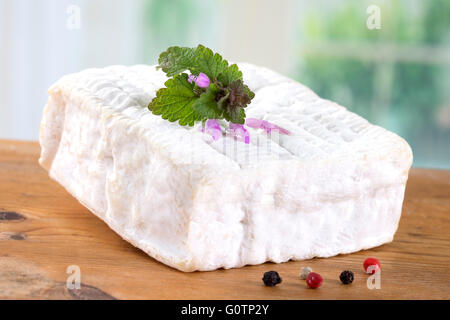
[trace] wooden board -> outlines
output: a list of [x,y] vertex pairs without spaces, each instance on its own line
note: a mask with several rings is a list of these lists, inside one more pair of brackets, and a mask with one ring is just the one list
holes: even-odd
[[[342,255],[332,258],[274,264],[270,263],[236,269],[207,272],[184,273],[163,265],[123,240],[73,198],[59,185],[50,179],[47,174],[38,164],[39,144],[32,142],[0,141],[0,298],[51,299],[325,299],[450,299],[450,171],[412,169],[408,183],[402,217],[394,242],[377,248],[348,255]],[[369,256],[377,257],[382,262],[381,288],[369,290],[366,284],[368,276],[363,272],[362,263]],[[324,285],[317,290],[307,289],[304,281],[299,279],[298,275],[302,266],[310,266],[324,277]],[[67,269],[70,265],[80,266],[82,284],[81,289],[66,289]],[[275,288],[264,287],[261,280],[263,272],[276,269],[283,278],[283,283]],[[341,284],[338,277],[341,271],[346,269],[353,270],[355,274],[355,283],[347,286]]]

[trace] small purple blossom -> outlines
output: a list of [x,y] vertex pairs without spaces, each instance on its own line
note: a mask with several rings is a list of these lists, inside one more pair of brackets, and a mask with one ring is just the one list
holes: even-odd
[[195,81],[196,77],[195,75],[191,74],[188,76],[188,82],[191,83],[194,81]]
[[210,83],[210,81],[207,75],[203,73],[201,73],[197,76],[196,83],[199,87],[204,88],[208,87]]
[[240,124],[237,124],[230,122],[229,126],[230,132],[235,138],[241,138],[243,139],[245,144],[249,144],[250,142],[250,135],[247,129],[245,129],[244,125]]
[[220,125],[216,119],[208,119],[205,124],[205,128],[202,128],[201,126],[201,130],[204,134],[205,132],[211,135],[214,141],[217,141],[222,135],[222,131]]
[[273,129],[274,130],[275,130],[282,134],[289,135],[290,133],[289,131],[276,125],[265,120],[263,120],[252,118],[247,118],[245,124],[249,127],[259,129],[257,128],[264,129],[269,135]]
[[210,81],[207,75],[203,73],[199,73],[199,75],[198,76],[192,75],[192,74],[188,76],[188,80],[190,83],[194,82],[196,83],[198,87],[205,88],[209,87]]

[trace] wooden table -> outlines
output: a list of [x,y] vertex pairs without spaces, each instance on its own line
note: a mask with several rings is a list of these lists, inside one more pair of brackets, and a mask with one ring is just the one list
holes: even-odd
[[[412,169],[408,183],[401,221],[394,242],[371,250],[324,259],[290,262],[278,265],[269,263],[236,269],[207,272],[184,273],[163,265],[122,239],[103,222],[82,206],[59,185],[50,179],[47,174],[37,163],[40,146],[34,142],[0,141],[0,298],[15,299],[262,299],[450,299],[450,171]],[[369,256],[377,257],[382,262],[381,289],[368,290],[366,282],[368,277],[363,271],[362,263]],[[302,266],[310,266],[324,277],[324,285],[317,290],[307,289],[304,281],[299,279],[298,275]],[[81,289],[68,290],[66,286],[67,268],[72,265],[79,266],[81,271]],[[264,287],[261,280],[263,273],[271,269],[279,271],[284,283],[274,288]],[[339,273],[346,268],[355,272],[355,282],[351,285],[342,285],[339,280]]]

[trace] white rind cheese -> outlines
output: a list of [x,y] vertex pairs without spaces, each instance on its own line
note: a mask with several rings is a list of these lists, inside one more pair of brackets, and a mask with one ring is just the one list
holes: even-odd
[[247,64],[239,64],[245,83],[257,94],[247,109],[247,117],[267,120],[290,131],[292,135],[267,135],[263,130],[249,129],[251,138],[249,146],[226,135],[216,142],[195,127],[182,127],[149,113],[147,106],[167,78],[153,66],[113,66],[101,69],[91,69],[65,76],[49,89],[49,100],[44,110],[40,135],[41,150],[40,164],[80,202],[105,222],[122,237],[154,258],[181,271],[209,270],[239,267],[246,265],[333,256],[370,248],[392,241],[400,219],[405,186],[412,161],[412,153],[408,144],[395,134],[372,124],[332,102],[320,98],[305,86],[267,69]]

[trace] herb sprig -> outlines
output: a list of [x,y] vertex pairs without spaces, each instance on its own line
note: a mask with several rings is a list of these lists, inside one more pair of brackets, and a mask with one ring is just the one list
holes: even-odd
[[[193,126],[196,121],[205,121],[209,119],[223,119],[238,124],[244,124],[246,115],[244,109],[256,95],[243,83],[242,73],[236,64],[230,65],[221,55],[202,45],[198,45],[196,48],[180,47],[176,46],[170,47],[159,55],[158,66],[170,79],[165,82],[165,87],[158,90],[155,97],[148,106],[152,113],[172,122],[178,121],[180,125],[186,125]],[[191,75],[183,72],[189,70]]]

